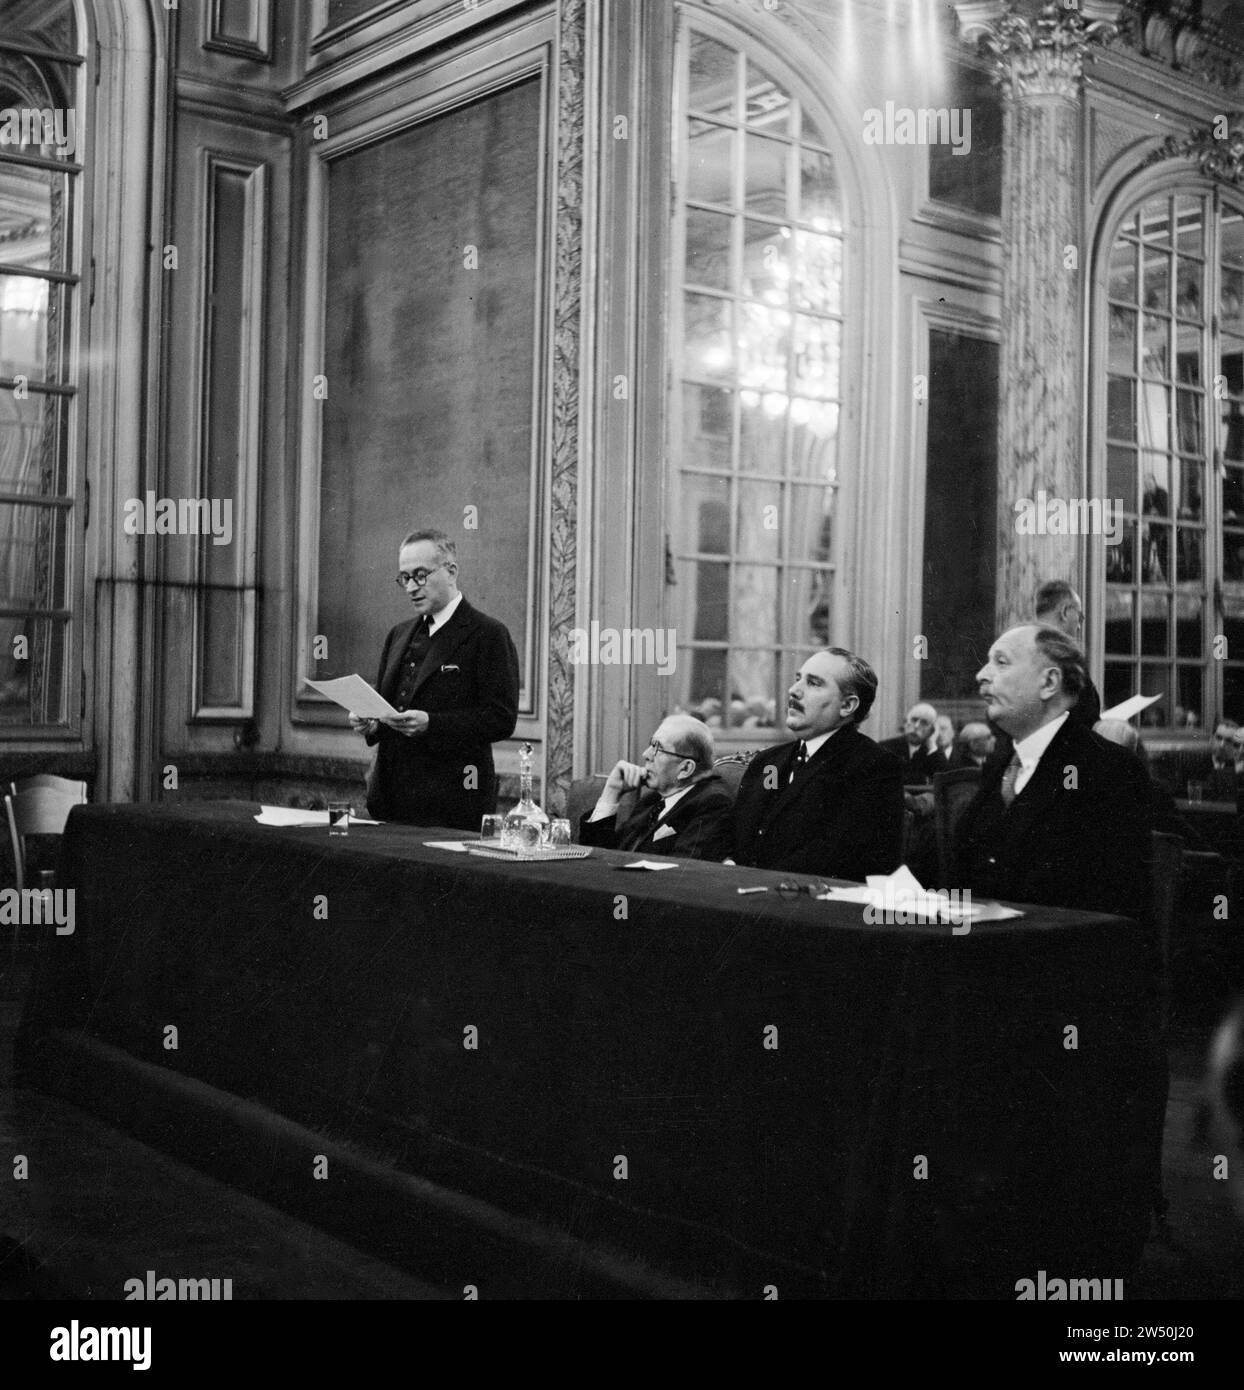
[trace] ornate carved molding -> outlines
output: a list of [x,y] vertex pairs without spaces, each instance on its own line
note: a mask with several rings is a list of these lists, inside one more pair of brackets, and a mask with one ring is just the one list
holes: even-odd
[[1229,32],[1218,21],[1202,19],[1193,0],[1169,0],[1160,6],[1152,0],[1123,0],[1123,12],[1118,28],[1119,42],[1143,57],[1231,92],[1244,90],[1244,36]]
[[1218,118],[1213,127],[1193,129],[1187,137],[1170,136],[1145,161],[1146,166],[1169,159],[1183,157],[1193,160],[1203,174],[1213,179],[1238,186],[1244,186],[1244,111]]
[[549,809],[564,807],[573,769],[574,668],[569,661],[570,635],[576,612],[581,350],[583,278],[582,247],[585,92],[586,0],[562,0],[558,37],[557,174],[554,290],[552,402],[552,473],[550,487],[550,523],[548,708],[545,759],[544,802]]
[[1077,99],[1085,61],[1091,60],[1093,48],[1109,40],[1115,33],[1121,4],[1095,0],[1084,0],[1079,8],[1067,9],[1052,0],[957,0],[954,5],[965,41],[976,40],[994,58],[995,78],[1008,98],[1055,96]]

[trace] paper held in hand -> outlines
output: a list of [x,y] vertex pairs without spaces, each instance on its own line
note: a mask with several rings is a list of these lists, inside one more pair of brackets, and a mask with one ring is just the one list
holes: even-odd
[[1127,721],[1147,708],[1160,698],[1159,696],[1146,697],[1140,693],[1100,713],[1100,719]]
[[364,718],[377,719],[396,715],[398,711],[366,681],[358,674],[325,681],[307,680],[308,685],[352,713]]

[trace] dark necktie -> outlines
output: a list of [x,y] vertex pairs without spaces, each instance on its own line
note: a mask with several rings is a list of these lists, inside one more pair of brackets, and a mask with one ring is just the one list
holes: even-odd
[[1001,783],[1000,792],[1004,805],[1009,809],[1016,796],[1016,782],[1022,766],[1019,756],[1015,752],[1005,771]]
[[646,816],[637,816],[635,828],[626,836],[627,843],[620,847],[629,852],[635,849],[656,831],[665,802],[664,797],[657,795],[656,799]]
[[788,784],[792,783],[807,765],[807,747],[805,742],[800,741],[792,760]]
[[413,700],[416,680],[431,643],[428,620],[425,615],[416,626],[409,640],[402,662],[402,672],[395,707],[400,711],[406,710]]

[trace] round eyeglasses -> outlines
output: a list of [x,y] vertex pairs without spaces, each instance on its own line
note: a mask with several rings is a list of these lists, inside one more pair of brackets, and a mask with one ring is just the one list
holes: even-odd
[[422,568],[409,572],[401,571],[395,577],[395,583],[403,589],[412,583],[417,587],[424,587],[430,575],[445,567],[443,563],[430,569]]
[[670,749],[665,748],[654,739],[648,743],[647,748],[670,757],[680,758],[684,758],[691,755],[682,754]]

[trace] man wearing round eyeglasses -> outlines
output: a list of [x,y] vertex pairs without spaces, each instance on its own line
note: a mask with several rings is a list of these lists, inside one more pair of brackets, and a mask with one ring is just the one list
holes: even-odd
[[[582,844],[649,854],[659,854],[719,861],[729,852],[732,841],[731,815],[733,801],[720,776],[714,772],[714,747],[711,731],[700,720],[684,714],[664,719],[644,752],[642,765],[619,759],[610,773],[594,810],[581,819],[579,837]],[[631,809],[620,806],[626,793],[637,789],[641,794]]]
[[457,588],[456,547],[442,531],[422,530],[409,533],[400,546],[397,582],[407,596],[416,615],[392,628],[384,644],[376,688],[399,713],[379,721],[350,715],[351,724],[378,750],[368,781],[367,811],[377,819],[478,831],[481,817],[496,810],[497,784],[491,744],[512,736],[517,718],[519,683],[517,653],[506,626],[474,608]]

